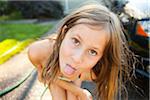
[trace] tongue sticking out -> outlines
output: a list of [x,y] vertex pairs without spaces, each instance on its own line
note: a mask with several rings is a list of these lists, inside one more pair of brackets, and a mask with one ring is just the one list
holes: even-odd
[[65,69],[64,67],[64,72],[69,75],[73,74],[75,71],[75,69],[68,65],[66,65]]

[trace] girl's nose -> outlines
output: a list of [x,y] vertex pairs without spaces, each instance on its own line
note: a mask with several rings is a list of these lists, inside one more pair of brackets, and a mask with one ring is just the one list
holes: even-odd
[[81,50],[75,50],[75,51],[72,56],[72,60],[73,58],[74,63],[79,64],[83,62],[84,52]]

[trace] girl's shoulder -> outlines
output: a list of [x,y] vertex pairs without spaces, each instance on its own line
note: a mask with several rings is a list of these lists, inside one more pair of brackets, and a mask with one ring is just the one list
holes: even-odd
[[50,39],[52,38],[48,37],[42,40],[37,41],[31,44],[28,49],[28,55],[29,59],[33,65],[37,66],[35,67],[39,66],[43,66],[46,62],[46,61],[52,52],[54,43],[55,43],[55,39]]

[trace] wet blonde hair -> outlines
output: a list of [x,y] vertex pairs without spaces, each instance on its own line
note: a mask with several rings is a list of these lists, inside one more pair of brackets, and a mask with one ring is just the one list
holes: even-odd
[[[129,73],[131,72],[132,68],[131,68],[133,60],[132,52],[130,52],[126,43],[126,40],[122,31],[121,25],[119,20],[115,14],[110,11],[105,7],[99,4],[90,4],[82,7],[73,12],[64,18],[58,28],[57,32],[58,36],[57,37],[54,45],[53,52],[49,58],[47,63],[45,67],[43,67],[42,77],[45,82],[48,81],[49,86],[57,77],[56,76],[59,72],[60,71],[59,66],[59,52],[60,46],[68,30],[74,26],[81,23],[77,23],[78,20],[84,18],[90,20],[90,22],[81,22],[84,24],[99,26],[98,25],[105,27],[107,28],[105,29],[109,29],[109,33],[108,42],[106,46],[102,57],[98,62],[92,69],[95,74],[97,77],[94,81],[97,85],[98,97],[102,100],[112,100],[116,99],[119,90],[121,90],[123,84],[125,84],[126,80],[130,78],[130,74]],[[65,30],[62,29],[66,26]]]

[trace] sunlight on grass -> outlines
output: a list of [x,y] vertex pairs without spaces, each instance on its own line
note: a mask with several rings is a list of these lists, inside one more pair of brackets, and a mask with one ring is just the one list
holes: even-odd
[[24,48],[37,39],[41,37],[41,36],[52,28],[52,25],[50,24],[0,24],[0,64],[2,64],[12,57],[13,56],[18,53],[22,51]]
[[52,27],[52,25],[50,24],[44,24],[46,25],[38,24],[0,24],[0,41],[10,38],[9,39],[23,40],[31,38],[36,39],[43,35],[45,32],[49,31]]
[[[16,54],[20,52],[27,46],[32,42],[34,41],[31,39],[27,39],[23,41],[18,41],[11,39],[8,39],[4,40],[4,41],[0,43],[1,44],[0,51],[0,64],[2,64],[10,58]],[[11,46],[12,42],[14,42],[13,46],[12,44]],[[2,45],[6,45],[7,46],[2,46]]]

